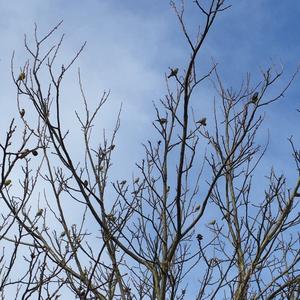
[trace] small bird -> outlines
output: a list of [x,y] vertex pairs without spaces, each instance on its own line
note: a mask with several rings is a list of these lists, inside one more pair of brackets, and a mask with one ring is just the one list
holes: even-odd
[[115,222],[116,221],[116,217],[111,213],[107,215],[107,219],[111,222]]
[[200,210],[201,206],[200,204],[196,206],[194,210],[195,212]]
[[134,184],[137,184],[139,181],[139,177],[138,177],[134,180]]
[[230,213],[228,212],[227,211],[222,219],[224,219],[228,221],[230,221]]
[[23,150],[23,151],[19,153],[19,158],[22,159],[26,157],[30,152],[30,150],[28,149],[27,149]]
[[37,211],[37,212],[35,217],[39,217],[42,216],[44,210],[41,208]]
[[105,156],[106,154],[106,152],[104,149],[100,149],[99,152],[99,156],[102,160]]
[[196,238],[199,240],[202,240],[203,238],[202,234],[197,234]]
[[216,266],[219,262],[218,258],[211,258],[210,261],[209,260],[211,266]]
[[178,72],[179,69],[177,68],[170,68],[170,75],[169,73],[168,78],[175,77],[177,76]]
[[162,125],[166,123],[167,123],[167,119],[165,118],[160,118],[155,121],[157,121]]
[[25,114],[25,109],[24,108],[20,110],[20,114],[21,118],[23,118]]
[[252,103],[256,104],[258,100],[258,94],[259,96],[258,92],[255,92],[252,97],[251,99],[251,103]]
[[216,224],[216,220],[213,220],[207,224],[211,225],[215,225]]
[[6,179],[4,182],[5,187],[6,186],[9,186],[10,185],[12,181],[10,179]]
[[17,80],[17,83],[19,81],[23,81],[25,78],[26,77],[24,72],[21,72]]
[[115,148],[115,145],[113,144],[106,150],[111,151]]
[[127,181],[126,180],[122,180],[120,183],[121,186],[125,185]]
[[99,172],[103,171],[104,167],[101,165],[97,166],[96,167]]
[[60,238],[63,238],[66,234],[66,232],[64,231],[60,234]]
[[202,118],[195,123],[198,124],[202,126],[206,126],[207,124],[207,119],[208,118],[204,117]]
[[88,185],[88,181],[86,180],[84,180],[83,184],[86,188]]

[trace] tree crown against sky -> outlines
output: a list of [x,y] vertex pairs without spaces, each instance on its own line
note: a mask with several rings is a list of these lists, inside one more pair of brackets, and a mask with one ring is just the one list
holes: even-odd
[[[99,123],[106,118],[105,107],[110,101],[110,92],[104,92],[96,102],[90,101],[82,72],[77,72],[79,91],[68,94],[81,99],[81,109],[77,109],[73,116],[80,128],[69,127],[70,99],[64,85],[83,51],[85,44],[68,60],[61,56],[65,38],[58,35],[61,23],[43,35],[36,26],[33,36],[25,37],[26,62],[18,69],[15,55],[11,62],[11,71],[17,94],[18,119],[12,121],[6,134],[1,141],[2,155],[1,197],[5,205],[3,212],[2,240],[7,250],[3,255],[1,290],[4,295],[13,291],[16,298],[40,297],[44,299],[56,299],[73,296],[82,299],[270,299],[299,298],[299,247],[298,243],[299,153],[295,137],[289,139],[292,170],[286,175],[273,168],[260,168],[268,154],[269,135],[264,131],[264,119],[273,106],[284,101],[298,70],[291,72],[286,77],[281,66],[262,67],[257,78],[248,74],[231,89],[214,59],[204,62],[201,53],[218,23],[230,11],[228,1],[212,0],[183,5],[183,2],[171,2],[171,7],[178,21],[181,35],[179,44],[184,44],[182,63],[171,63],[164,79],[166,91],[154,105],[154,115],[151,119],[153,133],[142,137],[144,154],[134,158],[136,165],[125,177],[121,167],[126,154],[121,153],[119,163],[117,154],[123,142],[131,138],[129,131],[122,133],[122,113],[114,106],[115,124],[106,130],[99,130]],[[263,171],[266,177],[263,183],[258,173]],[[292,104],[287,107],[297,113]]]

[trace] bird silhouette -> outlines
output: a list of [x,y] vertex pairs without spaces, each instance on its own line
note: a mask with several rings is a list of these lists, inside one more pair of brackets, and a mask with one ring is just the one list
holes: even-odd
[[25,78],[26,77],[24,72],[21,72],[17,80],[17,83],[19,81],[23,81]]
[[167,123],[167,119],[165,118],[160,118],[155,121],[157,121],[162,125],[166,123]]
[[202,118],[196,122],[196,123],[200,125],[205,126],[207,125],[207,119],[208,118],[204,117]]
[[168,78],[175,77],[177,76],[178,72],[179,69],[177,68],[170,68],[170,75],[169,73]]
[[255,92],[252,97],[251,100],[252,103],[256,104],[258,100],[258,94],[259,96],[258,92]]
[[20,110],[20,114],[21,118],[23,118],[25,114],[25,109],[24,108]]

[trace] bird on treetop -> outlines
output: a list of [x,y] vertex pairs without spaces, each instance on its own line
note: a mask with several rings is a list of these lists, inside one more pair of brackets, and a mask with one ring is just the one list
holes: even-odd
[[197,234],[196,238],[199,240],[202,240],[203,238],[202,234]]
[[177,68],[170,68],[170,75],[169,73],[168,78],[175,77],[177,76],[178,72],[179,69]]
[[19,81],[23,81],[25,78],[26,77],[24,72],[21,72],[17,80],[17,83]]
[[258,92],[255,92],[252,97],[251,100],[252,103],[256,104],[258,100],[258,94],[259,96]]
[[113,144],[106,150],[111,151],[115,148],[115,145]]
[[196,122],[196,123],[200,125],[205,126],[207,125],[207,119],[208,118],[204,117],[202,118]]

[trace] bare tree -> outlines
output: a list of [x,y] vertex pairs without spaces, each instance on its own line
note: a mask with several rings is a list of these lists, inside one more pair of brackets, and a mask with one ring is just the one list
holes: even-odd
[[[7,211],[2,213],[1,238],[7,247],[1,256],[1,291],[3,300],[10,289],[15,290],[15,299],[65,299],[71,296],[84,299],[299,299],[299,261],[300,257],[298,228],[300,217],[298,210],[300,161],[299,151],[290,139],[295,164],[295,182],[290,185],[284,175],[271,170],[263,194],[256,191],[253,179],[258,165],[264,156],[267,145],[258,145],[256,137],[263,121],[264,113],[272,103],[280,100],[294,79],[297,71],[274,98],[268,98],[267,93],[278,87],[283,71],[270,68],[262,72],[258,84],[253,84],[249,75],[237,91],[224,86],[215,63],[205,75],[198,70],[199,52],[217,16],[229,8],[225,0],[211,0],[204,6],[199,0],[192,3],[199,13],[199,31],[195,39],[186,26],[184,5],[171,2],[190,51],[187,64],[170,68],[170,73],[165,75],[167,95],[155,106],[156,115],[152,124],[159,136],[159,140],[149,140],[144,142],[145,158],[136,164],[136,176],[128,180],[121,179],[110,185],[110,173],[120,120],[119,112],[112,135],[103,134],[103,139],[95,146],[98,139],[93,130],[97,116],[109,97],[109,93],[103,93],[95,110],[90,110],[79,71],[78,76],[84,110],[75,114],[81,126],[84,149],[81,159],[75,159],[69,139],[69,130],[65,128],[61,103],[61,82],[84,48],[84,44],[69,62],[58,67],[57,62],[63,39],[63,35],[55,46],[49,46],[49,38],[56,34],[61,22],[47,34],[40,38],[36,26],[33,45],[25,39],[25,47],[30,57],[17,76],[12,58],[12,76],[16,86],[18,107],[23,126],[22,137],[19,143],[14,119],[11,123],[5,139],[1,141],[2,157],[0,195]],[[212,82],[218,96],[214,104],[214,118],[209,120],[205,114],[200,116],[194,113],[192,104],[195,93],[207,79]],[[34,116],[27,117],[27,111],[34,111]]]

